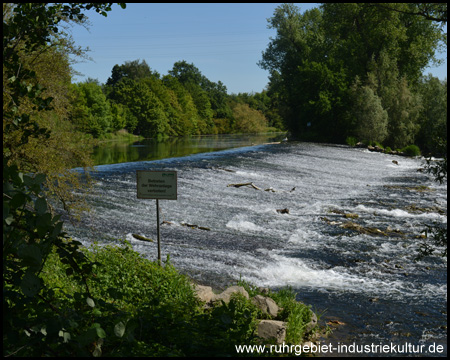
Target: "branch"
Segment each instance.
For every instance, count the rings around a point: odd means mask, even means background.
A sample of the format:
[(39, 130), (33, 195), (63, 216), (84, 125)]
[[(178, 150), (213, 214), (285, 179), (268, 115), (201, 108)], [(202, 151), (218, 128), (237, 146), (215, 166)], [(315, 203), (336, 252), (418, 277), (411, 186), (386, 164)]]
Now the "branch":
[[(441, 16), (437, 17), (433, 15), (431, 15), (429, 11), (426, 9), (421, 9), (421, 11), (416, 12), (410, 11), (406, 11), (393, 8), (392, 8), (388, 6), (376, 3), (373, 3), (368, 5), (373, 6), (374, 6), (388, 10), (414, 16), (421, 16), (428, 20), (433, 21), (447, 23), (447, 11), (437, 11)], [(430, 5), (432, 4), (428, 4), (426, 5)]]

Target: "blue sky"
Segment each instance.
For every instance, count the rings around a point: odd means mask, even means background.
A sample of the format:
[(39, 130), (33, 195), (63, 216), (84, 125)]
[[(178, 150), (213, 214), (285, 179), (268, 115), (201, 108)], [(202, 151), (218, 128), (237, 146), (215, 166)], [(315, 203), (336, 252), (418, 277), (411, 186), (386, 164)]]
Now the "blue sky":
[[(94, 60), (73, 64), (74, 70), (85, 75), (72, 77), (74, 82), (82, 81), (89, 77), (97, 79), (102, 83), (106, 82), (114, 65), (137, 59), (145, 60), (152, 70), (156, 70), (162, 75), (167, 74), (175, 62), (183, 60), (193, 64), (210, 80), (216, 82), (220, 80), (227, 88), (228, 93), (251, 92), (261, 92), (268, 84), (268, 72), (260, 68), (257, 64), (261, 59), (261, 53), (266, 49), (271, 37), (275, 37), (276, 31), (267, 28), (267, 18), (271, 17), (278, 4), (266, 3), (191, 4), (185, 3), (178, 4), (168, 3), (162, 4), (128, 3), (126, 9), (122, 9), (116, 4), (106, 18), (93, 12), (87, 12), (91, 24), (89, 31), (80, 26), (71, 27), (71, 33), (76, 44), (90, 49), (89, 56)], [(426, 69), (425, 73), (430, 72), (442, 79), (447, 77), (447, 62), (442, 67)], [(303, 11), (320, 5), (315, 3), (297, 4)]]

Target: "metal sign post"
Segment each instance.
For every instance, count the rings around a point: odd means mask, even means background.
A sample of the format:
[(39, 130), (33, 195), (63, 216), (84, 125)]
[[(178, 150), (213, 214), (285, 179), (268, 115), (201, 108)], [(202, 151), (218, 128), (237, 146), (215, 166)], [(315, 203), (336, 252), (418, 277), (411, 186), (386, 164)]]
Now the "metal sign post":
[(137, 170), (136, 174), (137, 180), (137, 198), (144, 199), (156, 199), (157, 227), (158, 258), (159, 265), (161, 265), (161, 255), (160, 232), (159, 209), (159, 199), (173, 200), (177, 200), (177, 171), (143, 171)]

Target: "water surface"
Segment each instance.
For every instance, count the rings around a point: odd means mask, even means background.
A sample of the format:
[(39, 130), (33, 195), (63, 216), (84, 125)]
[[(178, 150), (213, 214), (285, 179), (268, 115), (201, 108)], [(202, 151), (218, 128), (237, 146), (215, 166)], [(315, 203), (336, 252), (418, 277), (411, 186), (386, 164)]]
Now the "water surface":
[(220, 150), (280, 141), (285, 137), (285, 133), (263, 133), (261, 134), (249, 134), (209, 135), (182, 137), (171, 138), (160, 141), (156, 139), (146, 139), (139, 141), (109, 141), (103, 142), (93, 150), (94, 165), (125, 163), (126, 162), (145, 161), (184, 156), (199, 153), (211, 152)]
[[(130, 234), (137, 233), (150, 238), (156, 238), (156, 221), (155, 200), (136, 200), (136, 170), (174, 170), (178, 172), (178, 201), (160, 201), (162, 221), (170, 222), (161, 226), (163, 260), (170, 253), (170, 261), (179, 269), (200, 283), (220, 288), (241, 277), (257, 285), (277, 289), (290, 285), (298, 294), (298, 299), (310, 305), (318, 312), (325, 312), (321, 322), (337, 320), (342, 323), (330, 341), (361, 344), (445, 344), (445, 354), (408, 354), (446, 356), (447, 292), (447, 262), (438, 256), (432, 256), (416, 262), (418, 238), (426, 224), (447, 222), (447, 186), (438, 184), (429, 176), (416, 170), (424, 164), (420, 159), (398, 157), (349, 147), (306, 143), (283, 143), (278, 144), (251, 146), (166, 159), (97, 166), (95, 192), (88, 198), (93, 208), (92, 215), (84, 218), (77, 228), (68, 228), (69, 233), (87, 245), (94, 240), (106, 243), (118, 243), (118, 239), (128, 239), (135, 249), (150, 259), (157, 259), (157, 244), (137, 241)], [(339, 226), (350, 220), (363, 227), (381, 229), (386, 235), (366, 234)], [(259, 190), (249, 186), (235, 187), (228, 185), (252, 182)], [(343, 214), (357, 214), (357, 219), (345, 219)], [(184, 224), (196, 225), (210, 230), (188, 227)], [(288, 209), (288, 213), (279, 213), (283, 209)]]

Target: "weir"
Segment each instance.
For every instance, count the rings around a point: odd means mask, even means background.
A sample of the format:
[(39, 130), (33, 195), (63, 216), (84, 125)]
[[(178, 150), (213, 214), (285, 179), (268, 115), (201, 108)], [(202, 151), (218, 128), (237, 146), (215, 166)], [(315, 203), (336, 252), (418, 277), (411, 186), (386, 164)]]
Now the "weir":
[[(149, 227), (149, 218), (156, 217), (154, 206), (145, 201), (135, 202), (136, 170), (178, 171), (178, 201), (165, 201), (160, 216), (161, 229), (164, 233), (164, 251), (176, 267), (200, 283), (218, 288), (226, 286), (240, 277), (257, 285), (275, 289), (290, 286), (299, 294), (298, 299), (325, 313), (324, 321), (333, 316), (339, 318), (348, 331), (346, 337), (359, 344), (371, 344), (375, 338), (386, 343), (399, 343), (407, 341), (412, 344), (446, 344), (446, 324), (447, 264), (441, 257), (433, 256), (414, 262), (424, 224), (446, 223), (447, 186), (435, 183), (431, 177), (416, 170), (424, 165), (421, 159), (403, 158), (341, 146), (290, 142), (200, 154), (177, 158), (102, 166), (93, 175), (97, 182), (96, 189), (88, 199), (94, 211), (92, 216), (84, 218), (80, 227), (67, 229), (70, 234), (87, 245), (93, 240), (106, 243), (118, 243), (118, 239), (128, 239), (134, 248), (150, 259), (156, 259), (156, 244), (133, 239), (132, 234), (137, 233), (151, 238), (156, 230), (156, 222)], [(354, 228), (338, 226), (349, 220), (363, 228), (377, 228), (384, 234), (363, 233)], [(276, 191), (263, 191), (248, 187), (230, 187), (226, 185), (252, 183), (261, 189), (271, 188)], [(197, 224), (192, 229), (182, 224)], [(425, 211), (412, 211), (412, 209), (429, 209)], [(282, 214), (276, 210), (289, 209)], [(343, 214), (353, 214), (346, 219)]]

